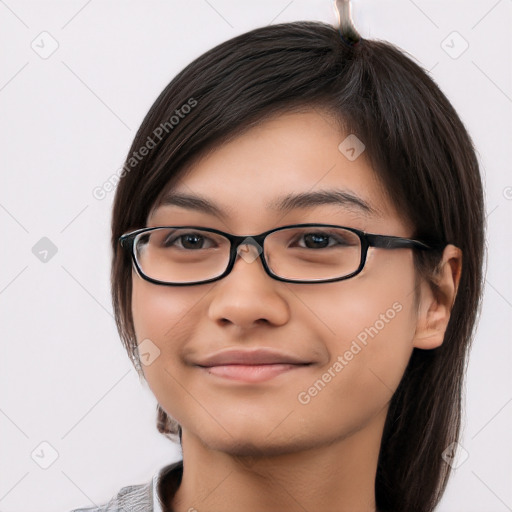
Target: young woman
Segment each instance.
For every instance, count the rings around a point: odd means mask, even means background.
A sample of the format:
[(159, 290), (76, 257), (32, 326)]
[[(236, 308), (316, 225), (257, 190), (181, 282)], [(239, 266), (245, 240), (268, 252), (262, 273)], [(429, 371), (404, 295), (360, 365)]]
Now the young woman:
[(348, 45), (333, 26), (315, 22), (297, 22), (264, 27), (235, 37), (200, 56), (173, 79), (150, 109), (133, 142), (116, 192), (112, 224), (112, 292), (118, 329), (129, 356), (158, 401), (158, 430), (171, 439), (179, 439), (184, 460), (161, 469), (149, 485), (125, 487), (102, 510), (125, 510), (220, 511), (426, 512), (434, 510), (447, 484), (451, 468), (442, 454), (458, 440), (461, 417), (461, 394), (465, 364), (481, 300), (484, 241), (484, 207), (480, 172), (470, 137), (450, 103), (425, 71), (389, 43), (367, 40)]

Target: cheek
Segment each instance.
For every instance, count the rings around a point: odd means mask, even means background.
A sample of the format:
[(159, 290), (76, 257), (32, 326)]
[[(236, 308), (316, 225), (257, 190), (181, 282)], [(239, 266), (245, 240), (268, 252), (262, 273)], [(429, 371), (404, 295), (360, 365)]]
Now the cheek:
[[(180, 424), (185, 422), (190, 408), (189, 397), (186, 391), (189, 387), (186, 373), (183, 373), (182, 356), (182, 347), (195, 331), (203, 294), (196, 294), (193, 289), (173, 287), (156, 286), (135, 276), (132, 292), (132, 312), (137, 342), (141, 344), (139, 350), (142, 368), (146, 382), (160, 405), (174, 417)], [(150, 354), (149, 364), (144, 359), (145, 352)]]
[(166, 298), (166, 294), (160, 291), (160, 287), (142, 281), (134, 276), (134, 282), (132, 292), (132, 311), (136, 336), (139, 343), (144, 339), (148, 338), (157, 343), (162, 338), (162, 334), (172, 325), (173, 320), (179, 313), (172, 306)]
[[(358, 345), (362, 348), (357, 354), (360, 361), (370, 369), (374, 368), (382, 374), (386, 374), (392, 377), (389, 384), (391, 388), (398, 377), (392, 375), (403, 371), (412, 351), (412, 343), (416, 322), (416, 313), (414, 307), (414, 291), (415, 282), (411, 254), (402, 252), (382, 250), (379, 255), (377, 269), (377, 257), (374, 265), (369, 261), (372, 271), (361, 275), (359, 280), (355, 279), (341, 294), (341, 298), (338, 302), (339, 313), (336, 318), (335, 330), (343, 334), (342, 341), (345, 346), (348, 341), (352, 352), (358, 352)], [(344, 329), (345, 323), (349, 329)]]
[[(300, 292), (301, 302), (307, 307), (304, 312), (309, 311), (310, 325), (316, 324), (320, 330), (321, 337), (329, 341), (329, 348), (343, 349), (353, 340), (357, 340), (363, 346), (372, 348), (372, 352), (380, 353), (388, 346), (396, 348), (399, 344), (408, 345), (412, 340), (416, 323), (416, 313), (414, 309), (415, 285), (414, 272), (410, 255), (394, 251), (382, 250), (378, 259), (368, 256), (368, 270), (351, 279), (320, 287), (302, 288)], [(380, 342), (371, 344), (372, 339)], [(383, 343), (384, 338), (389, 342)]]
[(306, 291), (300, 296), (313, 314), (309, 316), (311, 325), (315, 325), (329, 352), (329, 362), (318, 371), (318, 381), (308, 383), (309, 388), (304, 388), (304, 402), (310, 400), (313, 407), (328, 407), (338, 403), (344, 415), (349, 408), (355, 416), (358, 410), (364, 415), (380, 410), (389, 400), (399, 384), (412, 353), (412, 342), (416, 324), (416, 314), (414, 302), (414, 274), (408, 258), (395, 254), (396, 258), (381, 258), (379, 272), (368, 272), (320, 291)]
[[(169, 340), (169, 336), (179, 331), (190, 322), (190, 318), (197, 314), (197, 308), (200, 302), (201, 295), (194, 292), (193, 288), (160, 286), (144, 281), (134, 274), (133, 278), (132, 297), (131, 304), (135, 330), (138, 342), (148, 337), (161, 345), (165, 339)], [(170, 347), (167, 342), (161, 349), (165, 350)]]
[[(174, 287), (157, 286), (134, 276), (132, 295), (132, 310), (135, 332), (138, 343), (144, 342), (157, 357), (153, 357), (150, 364), (145, 365), (141, 357), (142, 365), (146, 379), (151, 386), (153, 380), (162, 379), (164, 368), (171, 370), (179, 361), (181, 342), (192, 334), (201, 297), (184, 288)], [(140, 349), (145, 348), (142, 344)]]

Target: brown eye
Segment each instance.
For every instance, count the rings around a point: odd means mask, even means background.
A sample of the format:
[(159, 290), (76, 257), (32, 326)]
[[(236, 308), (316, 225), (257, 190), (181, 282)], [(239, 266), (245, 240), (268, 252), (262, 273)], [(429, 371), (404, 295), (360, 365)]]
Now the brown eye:
[[(166, 238), (163, 244), (165, 248), (166, 247), (171, 247), (175, 246), (179, 248), (195, 250), (193, 249), (202, 249), (212, 247), (212, 240), (209, 238), (199, 234), (195, 233), (186, 233), (175, 236), (172, 235)], [(206, 244), (210, 243), (210, 245)]]

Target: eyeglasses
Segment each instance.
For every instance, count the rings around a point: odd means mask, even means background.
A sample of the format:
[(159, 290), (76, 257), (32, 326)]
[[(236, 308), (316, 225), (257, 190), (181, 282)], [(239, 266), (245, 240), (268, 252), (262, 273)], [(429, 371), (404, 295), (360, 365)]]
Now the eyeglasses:
[(237, 236), (216, 229), (196, 226), (171, 226), (143, 228), (122, 235), (119, 240), (123, 248), (130, 251), (134, 266), (142, 278), (155, 284), (175, 286), (194, 285), (214, 282), (228, 275), (233, 268), (238, 255), (250, 263), (259, 257), (267, 274), (276, 280), (294, 283), (324, 283), (344, 280), (355, 276), (363, 270), (369, 247), (392, 249), (407, 248), (431, 250), (440, 248), (415, 240), (393, 236), (371, 234), (353, 228), (335, 225), (306, 223), (279, 227), (254, 236)]

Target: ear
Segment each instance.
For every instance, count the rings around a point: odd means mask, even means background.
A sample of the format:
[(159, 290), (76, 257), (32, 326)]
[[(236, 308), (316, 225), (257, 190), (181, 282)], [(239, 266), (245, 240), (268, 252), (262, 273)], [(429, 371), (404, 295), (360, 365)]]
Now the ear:
[(462, 251), (454, 245), (449, 244), (444, 248), (442, 259), (434, 279), (435, 286), (422, 279), (420, 287), (417, 324), (413, 342), (413, 347), (424, 349), (431, 349), (439, 347), (443, 342), (446, 329), (448, 324), (460, 281), (462, 266)]

